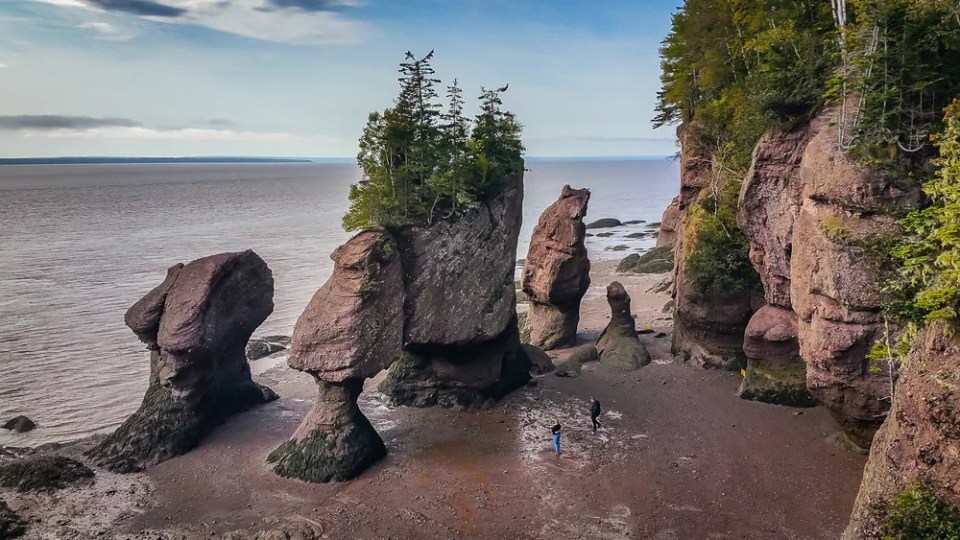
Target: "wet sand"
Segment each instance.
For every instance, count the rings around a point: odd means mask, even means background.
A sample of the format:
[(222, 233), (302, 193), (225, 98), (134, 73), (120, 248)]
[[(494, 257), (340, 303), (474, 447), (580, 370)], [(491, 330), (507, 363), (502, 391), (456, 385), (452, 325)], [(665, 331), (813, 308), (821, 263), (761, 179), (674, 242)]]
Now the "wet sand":
[[(586, 365), (580, 378), (539, 377), (492, 410), (477, 412), (388, 408), (374, 389), (380, 378), (370, 381), (360, 404), (387, 443), (388, 457), (352, 482), (317, 485), (278, 478), (265, 467), (265, 456), (290, 436), (310, 406), (315, 386), (309, 377), (287, 369), (281, 357), (254, 362), (256, 377), (278, 390), (283, 399), (229, 420), (191, 453), (159, 465), (140, 475), (99, 476), (95, 486), (69, 489), (56, 496), (70, 504), (6, 499), (26, 513), (44, 514), (34, 533), (49, 538), (121, 537), (126, 538), (207, 538), (242, 529), (261, 529), (291, 523), (329, 538), (568, 538), (685, 540), (690, 539), (817, 539), (839, 537), (852, 507), (865, 459), (832, 443), (838, 429), (823, 409), (793, 409), (739, 400), (735, 394), (740, 374), (698, 371), (673, 360), (669, 353), (669, 336), (658, 338), (653, 333), (641, 335), (655, 359), (653, 364), (628, 374), (613, 373), (596, 363)], [(603, 288), (618, 278), (631, 294), (639, 327), (670, 333), (670, 319), (661, 311), (669, 296), (647, 291), (666, 276), (614, 276), (612, 262), (594, 264), (593, 285), (582, 306), (581, 339), (594, 340), (610, 317)], [(604, 404), (603, 428), (595, 433), (589, 428), (589, 397), (595, 396)], [(554, 455), (549, 428), (558, 419), (564, 427), (562, 456)], [(106, 485), (118, 500), (103, 499)], [(558, 351), (557, 362), (569, 351)]]

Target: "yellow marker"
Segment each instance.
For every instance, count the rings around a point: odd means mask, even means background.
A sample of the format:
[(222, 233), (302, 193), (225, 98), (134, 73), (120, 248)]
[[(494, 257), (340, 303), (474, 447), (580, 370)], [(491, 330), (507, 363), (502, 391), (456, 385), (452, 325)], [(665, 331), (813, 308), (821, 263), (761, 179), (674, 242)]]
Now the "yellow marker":
[(740, 373), (742, 377), (744, 377), (746, 376), (746, 372), (745, 370), (741, 368)]

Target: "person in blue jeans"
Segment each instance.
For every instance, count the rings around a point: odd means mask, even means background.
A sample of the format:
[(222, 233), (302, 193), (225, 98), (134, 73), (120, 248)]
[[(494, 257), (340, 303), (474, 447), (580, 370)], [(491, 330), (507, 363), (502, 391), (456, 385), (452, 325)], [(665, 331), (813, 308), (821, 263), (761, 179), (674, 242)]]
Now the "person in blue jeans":
[(555, 451), (558, 456), (561, 454), (560, 440), (561, 434), (561, 427), (558, 421), (552, 428), (553, 443)]

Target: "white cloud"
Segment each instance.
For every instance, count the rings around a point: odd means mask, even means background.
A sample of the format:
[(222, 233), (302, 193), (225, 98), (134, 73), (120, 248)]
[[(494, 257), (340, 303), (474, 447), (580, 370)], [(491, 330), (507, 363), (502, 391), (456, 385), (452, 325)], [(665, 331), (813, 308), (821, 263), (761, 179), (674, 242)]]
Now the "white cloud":
[(0, 69), (3, 69), (7, 67), (7, 65), (2, 63), (0, 63)]
[[(116, 10), (109, 12), (115, 15), (169, 24), (189, 24), (260, 40), (285, 43), (304, 44), (354, 43), (364, 34), (365, 27), (363, 23), (349, 19), (337, 11), (306, 11), (294, 8), (280, 8), (266, 0), (164, 0), (161, 5), (184, 10), (184, 14), (177, 17), (139, 16)], [(93, 0), (32, 0), (37, 2), (59, 6), (85, 9), (105, 13)], [(103, 36), (111, 35), (100, 26), (110, 24), (96, 22), (83, 27), (99, 32)], [(362, 4), (356, 0), (342, 0), (337, 6), (348, 7)], [(100, 39), (131, 39), (132, 35), (120, 31), (111, 38)]]
[(112, 24), (105, 22), (89, 22), (78, 25), (78, 28), (94, 31), (98, 36), (97, 39), (112, 41), (125, 41), (133, 38), (136, 34), (118, 28)]
[(301, 140), (307, 138), (294, 133), (242, 131), (199, 128), (157, 129), (142, 127), (130, 127), (108, 126), (84, 130), (68, 129), (61, 129), (23, 132), (23, 137), (34, 138), (58, 138), (130, 139), (209, 141), (250, 142), (273, 142)]

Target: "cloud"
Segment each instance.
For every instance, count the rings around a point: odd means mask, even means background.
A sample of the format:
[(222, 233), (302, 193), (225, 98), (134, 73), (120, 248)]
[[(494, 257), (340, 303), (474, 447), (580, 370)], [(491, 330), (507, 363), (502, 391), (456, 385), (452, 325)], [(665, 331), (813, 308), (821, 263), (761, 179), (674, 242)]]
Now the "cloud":
[(0, 69), (3, 69), (7, 67), (7, 65), (2, 63), (0, 63)]
[(138, 127), (142, 125), (132, 120), (123, 118), (97, 118), (85, 116), (39, 115), (8, 115), (0, 117), (0, 131), (40, 131), (63, 130), (87, 130), (106, 127), (118, 127), (129, 128)]
[(186, 9), (156, 2), (151, 0), (88, 0), (89, 3), (103, 10), (127, 13), (139, 16), (152, 17), (165, 17), (174, 18), (182, 16), (188, 13)]
[[(359, 2), (347, 0), (266, 0), (267, 4), (276, 8), (285, 9), (285, 8), (296, 9), (307, 12), (335, 11), (342, 8), (349, 7), (355, 7)], [(265, 10), (270, 10), (270, 7), (259, 8)]]
[(98, 39), (112, 41), (125, 41), (133, 38), (136, 34), (119, 29), (112, 24), (105, 22), (89, 22), (78, 25), (78, 28), (90, 30), (98, 34)]
[(175, 25), (193, 25), (264, 41), (299, 44), (354, 43), (364, 33), (365, 25), (342, 14), (345, 9), (362, 5), (362, 0), (101, 0), (32, 0), (42, 3), (129, 16)]
[(262, 132), (225, 129), (231, 121), (218, 119), (209, 121), (210, 127), (151, 128), (131, 119), (123, 118), (98, 118), (86, 116), (48, 115), (8, 115), (0, 117), (0, 131), (20, 132), (26, 138), (53, 138), (138, 139), (161, 140), (218, 141), (246, 142), (289, 141), (305, 139), (303, 135), (281, 132)]
[(85, 130), (63, 129), (36, 131), (25, 131), (24, 136), (32, 138), (36, 137), (57, 138), (73, 138), (120, 139), (124, 140), (137, 139), (160, 140), (217, 141), (242, 142), (276, 142), (300, 140), (306, 137), (297, 134), (281, 132), (270, 132), (238, 131), (222, 129), (197, 128), (159, 129), (143, 127), (104, 126)]

